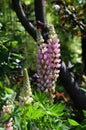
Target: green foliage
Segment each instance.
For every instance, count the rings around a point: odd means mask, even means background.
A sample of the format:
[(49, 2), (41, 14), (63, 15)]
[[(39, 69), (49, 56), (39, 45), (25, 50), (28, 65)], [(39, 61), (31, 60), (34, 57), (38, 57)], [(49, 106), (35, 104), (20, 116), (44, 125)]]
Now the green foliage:
[[(36, 99), (34, 95), (34, 97), (36, 100), (37, 101), (33, 100), (35, 101), (31, 104), (27, 105), (22, 108), (22, 107), (18, 109), (15, 109), (14, 114), (15, 112), (14, 116), (15, 114), (14, 120), (15, 118), (15, 125), (16, 129), (17, 127), (20, 129), (18, 130), (24, 129), (22, 128), (27, 129), (28, 124), (30, 129), (31, 128), (35, 127), (35, 129), (53, 129), (51, 128), (56, 129), (57, 127), (59, 128), (64, 126), (64, 123), (62, 123), (67, 121), (65, 119), (63, 122), (64, 116), (63, 118), (65, 106), (64, 104), (49, 104), (49, 102), (46, 103), (45, 98), (44, 98), (44, 102), (42, 98), (42, 100), (37, 100), (37, 93), (36, 95)], [(56, 126), (60, 123), (60, 121), (63, 126)], [(44, 93), (43, 95), (41, 92), (41, 96), (44, 97)], [(48, 99), (47, 96), (46, 99)], [(20, 127), (21, 125), (21, 128), (19, 128)]]
[[(5, 122), (7, 122), (11, 116), (14, 120), (14, 130), (18, 129), (21, 130), (23, 129), (28, 130), (33, 130), (35, 127), (35, 130), (39, 129), (43, 130), (50, 129), (57, 130), (55, 129), (63, 130), (67, 129), (67, 130), (69, 129), (67, 121), (65, 117), (64, 111), (66, 110), (65, 107), (66, 107), (65, 105), (60, 103), (54, 104), (49, 104), (51, 103), (47, 101), (49, 101), (49, 97), (48, 97), (43, 93), (40, 94), (42, 98), (40, 98), (42, 99), (36, 98), (40, 96), (39, 95), (37, 92), (34, 96), (34, 102), (32, 104), (26, 105), (22, 107), (19, 106), (18, 101), (15, 101), (14, 104), (14, 111), (10, 114), (12, 115), (6, 114), (5, 114), (3, 119), (4, 119)], [(0, 121), (2, 124), (2, 118), (0, 118), (1, 119)], [(43, 97), (44, 97), (46, 98), (43, 99)]]
[(79, 123), (72, 119), (68, 119), (68, 123), (69, 121), (70, 125), (75, 126), (79, 126)]
[[(5, 73), (6, 75), (10, 75), (12, 74), (11, 72), (15, 70), (17, 68), (23, 68), (23, 66), (25, 66), (30, 69), (34, 70), (36, 66), (36, 45), (33, 39), (27, 34), (16, 16), (15, 12), (12, 9), (11, 1), (10, 0), (6, 1), (4, 0), (4, 5), (2, 1), (0, 3), (1, 4), (3, 8), (1, 9), (0, 18), (0, 73), (1, 77), (0, 78), (4, 77)], [(29, 1), (29, 5), (31, 6), (31, 1)], [(27, 2), (26, 0), (25, 2)], [(31, 11), (32, 13), (32, 10)]]
[[(0, 130), (4, 130), (4, 128), (2, 128), (3, 122), (6, 123), (12, 116), (13, 120), (13, 124), (14, 130), (69, 130), (85, 130), (86, 128), (86, 111), (83, 111), (84, 115), (84, 118), (81, 123), (79, 123), (71, 117), (75, 117), (76, 115), (74, 114), (69, 102), (67, 106), (66, 105), (65, 101), (61, 100), (56, 103), (51, 104), (50, 102), (50, 98), (46, 94), (39, 92), (35, 92), (35, 86), (33, 82), (33, 88), (32, 86), (33, 94), (33, 98), (34, 100), (32, 104), (27, 105), (23, 106), (24, 107), (19, 106), (19, 99), (20, 91), (22, 87), (22, 82), (20, 82), (20, 78), (22, 81), (23, 79), (22, 71), (24, 67), (28, 68), (28, 70), (30, 73), (30, 78), (33, 74), (33, 71), (36, 71), (36, 53), (37, 45), (21, 24), (18, 19), (15, 12), (13, 11), (11, 3), (11, 0), (1, 0), (0, 3), (0, 58), (0, 113), (1, 115), (3, 105), (6, 105), (6, 101), (11, 98), (12, 94), (16, 91), (17, 94), (16, 99), (13, 105), (14, 109), (11, 114), (5, 114), (3, 118), (2, 118), (0, 114)], [(57, 12), (55, 11), (54, 6), (55, 4), (59, 4), (57, 0), (50, 0), (48, 1), (46, 0), (47, 23), (50, 24), (52, 23), (55, 27), (57, 33), (60, 40), (61, 46), (61, 56), (62, 58), (66, 63), (70, 61), (75, 65), (74, 71), (78, 73), (79, 72), (80, 74), (80, 66), (78, 66), (82, 63), (81, 58), (81, 52), (82, 54), (81, 47), (81, 33), (79, 27), (75, 25), (71, 19), (66, 12), (62, 5), (61, 6), (61, 11)], [(63, 0), (63, 1), (69, 10), (76, 15), (78, 22), (83, 22), (86, 26), (86, 18), (85, 20), (86, 12), (86, 5), (85, 0)], [(23, 7), (24, 10), (28, 19), (32, 21), (35, 26), (34, 7), (34, 5), (32, 0), (21, 0)], [(59, 90), (63, 91), (62, 86), (57, 84), (57, 91)], [(85, 92), (86, 92), (85, 88), (81, 89)]]

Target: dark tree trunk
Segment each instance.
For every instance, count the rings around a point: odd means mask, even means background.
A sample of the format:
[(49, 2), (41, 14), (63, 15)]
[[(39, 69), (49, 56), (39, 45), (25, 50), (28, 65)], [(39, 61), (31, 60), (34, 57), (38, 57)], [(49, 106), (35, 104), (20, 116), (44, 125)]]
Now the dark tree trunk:
[(46, 1), (42, 0), (34, 0), (35, 13), (37, 25), (38, 28), (39, 24), (38, 21), (42, 22), (44, 25), (46, 22), (45, 17), (45, 13), (44, 2)]
[(74, 103), (75, 107), (79, 110), (84, 109), (86, 109), (86, 97), (84, 93), (80, 88), (77, 82), (75, 81), (73, 75), (72, 77), (69, 71), (66, 67), (63, 61), (62, 64), (60, 71), (61, 69), (60, 76), (61, 77), (59, 77), (61, 81), (61, 82), (63, 85), (65, 89), (71, 98)]
[(83, 72), (86, 76), (86, 33), (85, 33), (83, 34), (82, 35), (81, 43), (82, 47), (81, 45), (82, 49), (82, 55), (83, 67)]

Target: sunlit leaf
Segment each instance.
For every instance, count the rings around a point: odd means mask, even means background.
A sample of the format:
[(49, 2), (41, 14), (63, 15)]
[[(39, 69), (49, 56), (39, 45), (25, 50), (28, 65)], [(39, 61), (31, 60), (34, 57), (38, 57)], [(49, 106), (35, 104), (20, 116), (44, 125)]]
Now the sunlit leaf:
[(22, 58), (24, 57), (20, 54), (14, 53), (12, 53), (10, 54), (16, 57)]
[(72, 119), (68, 119), (68, 123), (69, 121), (70, 125), (75, 126), (79, 126), (80, 124), (74, 120)]
[(86, 93), (86, 89), (84, 88), (80, 88), (80, 89)]
[(18, 42), (19, 41), (14, 41), (13, 40), (12, 45), (13, 48), (17, 46)]
[(24, 0), (26, 5), (30, 4), (31, 0)]

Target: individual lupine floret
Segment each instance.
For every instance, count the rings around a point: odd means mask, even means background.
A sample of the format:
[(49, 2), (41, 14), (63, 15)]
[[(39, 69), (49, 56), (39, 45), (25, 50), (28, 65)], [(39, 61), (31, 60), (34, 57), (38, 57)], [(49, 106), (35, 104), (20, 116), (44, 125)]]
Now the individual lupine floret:
[(60, 48), (59, 40), (56, 33), (55, 32), (54, 27), (52, 26), (50, 27), (49, 36), (49, 40), (48, 38), (47, 43), (44, 43), (44, 40), (43, 40), (41, 35), (41, 38), (39, 34), (39, 36), (40, 38), (38, 39), (42, 39), (38, 41), (40, 42), (41, 41), (41, 42), (38, 47), (37, 54), (37, 73), (39, 77), (38, 80), (38, 85), (40, 89), (44, 91), (49, 92), (51, 91), (53, 94), (55, 91), (55, 83), (59, 75), (60, 70), (59, 69), (61, 65), (60, 62), (61, 62), (60, 57), (60, 50), (59, 46)]
[(28, 73), (26, 67), (24, 70), (24, 81), (22, 91), (20, 92), (19, 101), (20, 106), (24, 106), (24, 104), (28, 104), (32, 102), (33, 100), (32, 96), (32, 92), (29, 78)]
[(5, 113), (11, 113), (12, 111), (12, 107), (14, 106), (10, 105), (5, 105), (1, 108), (3, 109), (2, 111), (3, 115)]

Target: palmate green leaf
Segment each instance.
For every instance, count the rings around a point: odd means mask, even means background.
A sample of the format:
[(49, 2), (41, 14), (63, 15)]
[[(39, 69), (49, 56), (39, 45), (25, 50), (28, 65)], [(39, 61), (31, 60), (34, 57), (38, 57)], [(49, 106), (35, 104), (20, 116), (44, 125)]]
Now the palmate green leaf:
[(80, 124), (74, 120), (72, 119), (68, 119), (69, 124), (73, 126), (79, 126)]
[(49, 100), (45, 93), (42, 92), (38, 93), (35, 92), (34, 97), (33, 95), (34, 100), (43, 104), (47, 104), (45, 103), (50, 101)]
[(65, 108), (65, 105), (60, 103), (57, 105), (57, 113), (62, 113)]
[[(40, 107), (40, 103), (38, 102), (34, 103), (33, 105), (29, 105), (27, 109), (25, 110), (27, 111), (26, 114), (27, 120), (36, 120), (44, 116), (44, 114), (45, 114), (43, 109)], [(24, 113), (25, 113), (25, 112), (24, 111)]]
[(54, 105), (55, 104), (48, 106), (47, 109), (46, 113), (52, 116), (54, 116), (58, 117), (63, 115), (64, 114), (63, 110), (65, 109), (65, 105), (61, 104), (56, 104)]

